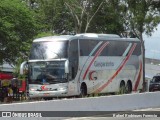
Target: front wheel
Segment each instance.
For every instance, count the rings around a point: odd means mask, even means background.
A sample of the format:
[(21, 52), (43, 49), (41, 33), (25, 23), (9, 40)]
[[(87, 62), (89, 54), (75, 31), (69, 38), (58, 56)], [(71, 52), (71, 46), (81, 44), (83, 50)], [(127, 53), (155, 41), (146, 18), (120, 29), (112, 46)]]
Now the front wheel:
[(87, 96), (87, 88), (85, 84), (82, 84), (80, 90), (81, 94), (80, 92), (80, 97), (82, 97), (82, 98), (86, 96)]

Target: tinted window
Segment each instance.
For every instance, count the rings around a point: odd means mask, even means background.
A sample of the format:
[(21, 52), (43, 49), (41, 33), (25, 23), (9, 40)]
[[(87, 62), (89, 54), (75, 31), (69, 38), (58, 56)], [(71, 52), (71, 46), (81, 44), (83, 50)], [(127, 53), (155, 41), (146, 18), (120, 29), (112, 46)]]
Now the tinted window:
[(129, 42), (119, 41), (109, 41), (109, 43), (103, 50), (101, 54), (101, 56), (122, 56), (125, 51), (127, 48), (129, 44)]
[[(128, 48), (129, 44), (131, 44), (131, 42), (123, 41), (108, 41), (109, 42), (109, 43), (103, 50), (99, 56), (122, 56), (127, 48)], [(102, 42), (98, 40), (89, 40), (85, 39), (87, 40), (80, 40), (80, 56), (88, 56), (91, 52), (96, 46), (99, 42)], [(139, 56), (141, 53), (141, 47), (140, 43), (138, 43), (133, 53), (133, 55), (135, 55)], [(93, 57), (99, 49), (100, 50), (102, 48), (102, 44), (103, 46), (107, 41), (103, 41), (102, 41), (103, 43), (99, 46), (97, 48), (93, 54), (92, 53)]]
[(141, 46), (140, 42), (138, 42), (136, 47), (133, 53), (133, 55), (137, 55), (137, 56), (141, 55)]
[(64, 68), (65, 62), (63, 61), (56, 61), (48, 62), (44, 62), (40, 61), (42, 62), (37, 62), (29, 63), (29, 79), (28, 77), (29, 81), (27, 81), (31, 84), (40, 84), (44, 82), (44, 79), (46, 83), (47, 82), (51, 84), (57, 83), (66, 82), (66, 80), (64, 76), (65, 72), (64, 73)]
[(74, 79), (77, 73), (78, 67), (78, 61), (79, 57), (78, 52), (78, 40), (73, 40), (70, 42), (69, 49), (69, 57), (70, 69), (70, 73), (72, 77), (72, 79)]
[[(80, 45), (80, 56), (89, 56), (89, 55), (96, 46), (100, 41), (90, 40), (86, 40), (88, 39), (84, 40), (81, 40), (79, 41)], [(92, 55), (93, 55), (93, 54), (92, 53)]]
[[(91, 50), (92, 52), (94, 48), (95, 49), (97, 47), (99, 46), (97, 46), (100, 41), (90, 40), (89, 49), (91, 54)], [(96, 53), (96, 49), (95, 52), (91, 55), (94, 55)]]
[(57, 41), (53, 42), (37, 42), (33, 43), (30, 54), (30, 59), (46, 59), (50, 58), (48, 59), (57, 58), (67, 58), (67, 54), (68, 42), (66, 41), (56, 42)]
[(89, 40), (79, 40), (80, 46), (80, 56), (88, 56), (90, 52), (89, 47)]

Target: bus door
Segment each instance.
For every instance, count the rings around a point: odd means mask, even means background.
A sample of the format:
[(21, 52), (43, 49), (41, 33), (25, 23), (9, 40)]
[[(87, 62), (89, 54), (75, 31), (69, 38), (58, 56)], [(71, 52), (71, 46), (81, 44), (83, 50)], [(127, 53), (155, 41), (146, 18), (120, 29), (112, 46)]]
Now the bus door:
[(77, 86), (77, 82), (76, 77), (78, 69), (78, 63), (79, 65), (78, 58), (78, 40), (73, 40), (70, 42), (69, 49), (69, 74), (68, 78), (69, 80), (68, 89), (68, 93), (69, 95), (73, 95), (77, 94), (77, 89), (78, 91)]

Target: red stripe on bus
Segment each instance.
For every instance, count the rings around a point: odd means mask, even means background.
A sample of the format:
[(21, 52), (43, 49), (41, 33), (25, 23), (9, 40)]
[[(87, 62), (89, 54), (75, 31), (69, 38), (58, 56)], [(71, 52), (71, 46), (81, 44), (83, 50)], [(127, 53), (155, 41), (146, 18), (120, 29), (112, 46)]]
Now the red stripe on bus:
[(138, 86), (141, 78), (142, 66), (142, 62), (140, 62), (140, 70), (136, 81), (135, 86), (133, 90), (136, 91), (137, 91)]
[(134, 44), (129, 52), (128, 56), (126, 57), (122, 63), (122, 64), (114, 74), (108, 81), (109, 82), (107, 82), (95, 91), (95, 93), (97, 93), (101, 92), (104, 88), (108, 86), (119, 73), (125, 65), (129, 59), (133, 52), (137, 44), (135, 42)]
[(103, 50), (109, 43), (110, 42), (107, 42), (103, 45), (102, 46), (96, 53), (94, 57), (90, 63), (86, 71), (85, 72), (84, 77), (83, 75), (83, 80), (84, 80), (90, 68), (94, 61)]

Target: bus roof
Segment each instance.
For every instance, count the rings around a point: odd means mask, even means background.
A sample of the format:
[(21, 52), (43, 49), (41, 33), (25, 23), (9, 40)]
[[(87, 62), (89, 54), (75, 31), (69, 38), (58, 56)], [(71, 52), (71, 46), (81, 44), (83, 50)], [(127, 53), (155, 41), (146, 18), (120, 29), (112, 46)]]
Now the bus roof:
[(111, 40), (116, 41), (114, 40), (119, 41), (139, 41), (139, 39), (135, 38), (122, 38), (118, 35), (114, 34), (103, 34), (87, 33), (82, 33), (84, 34), (69, 35), (52, 36), (49, 36), (35, 39), (33, 42), (37, 42), (50, 41), (56, 40), (57, 41), (61, 41), (72, 40), (77, 38), (78, 39), (88, 39), (97, 40), (98, 37), (98, 40), (108, 40), (113, 41)]
[(90, 39), (95, 40), (93, 39), (97, 40), (98, 37), (98, 40), (104, 40), (113, 41), (111, 40), (116, 41), (141, 41), (137, 38), (122, 38), (118, 35), (114, 34), (102, 34), (88, 33), (83, 33), (85, 34), (80, 34), (74, 35), (80, 39)]
[(90, 37), (101, 38), (99, 37), (108, 38), (120, 38), (120, 36), (115, 34), (102, 34), (88, 33), (84, 33), (82, 34), (77, 34), (74, 36), (83, 37)]
[(61, 41), (66, 40), (68, 40), (74, 36), (72, 35), (61, 35), (59, 36), (49, 36), (35, 39), (33, 42), (39, 42), (48, 41), (59, 40), (63, 40)]

